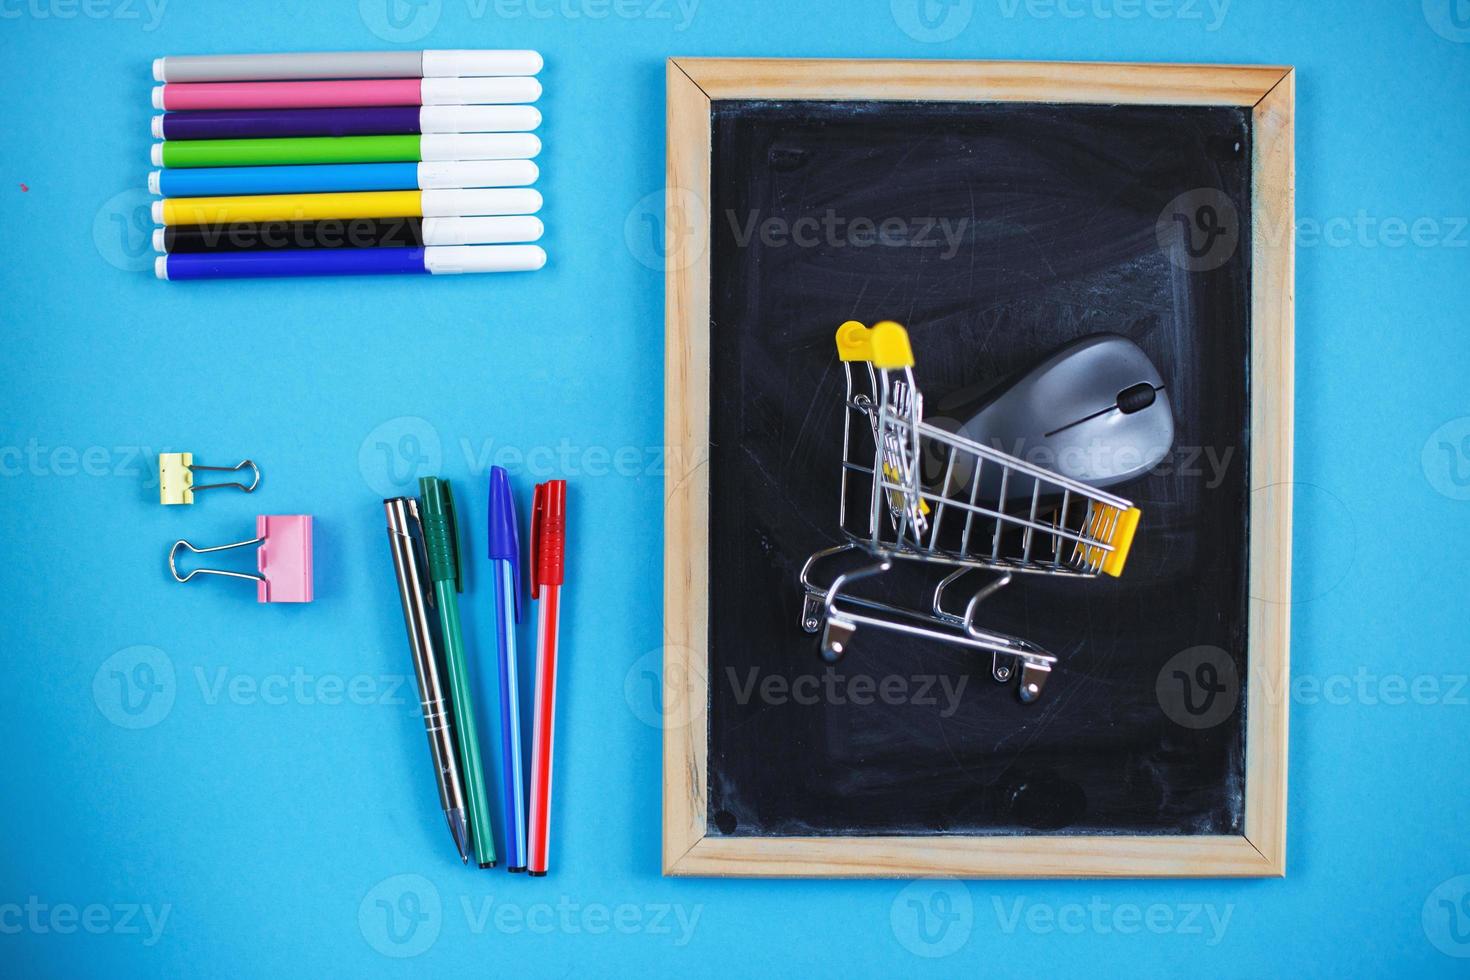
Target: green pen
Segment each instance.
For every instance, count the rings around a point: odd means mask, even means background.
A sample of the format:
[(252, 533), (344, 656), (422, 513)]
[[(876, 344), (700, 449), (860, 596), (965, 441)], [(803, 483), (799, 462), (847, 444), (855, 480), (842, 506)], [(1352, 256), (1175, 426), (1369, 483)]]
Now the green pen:
[(491, 821), (480, 757), (470, 680), (456, 594), (464, 588), (455, 508), (449, 481), (433, 477), (421, 477), (420, 481), (423, 526), (431, 578), (442, 629), (450, 682), (450, 690), (475, 852), (481, 868), (492, 868), (496, 862)]

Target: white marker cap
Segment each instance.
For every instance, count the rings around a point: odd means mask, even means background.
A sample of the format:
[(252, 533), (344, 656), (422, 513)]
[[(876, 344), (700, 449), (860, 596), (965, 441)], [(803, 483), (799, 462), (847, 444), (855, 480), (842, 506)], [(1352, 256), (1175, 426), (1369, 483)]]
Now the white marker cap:
[(502, 161), (459, 161), (418, 163), (418, 187), (422, 190), (529, 186), (539, 178), (539, 167), (529, 160), (506, 160)]
[(156, 228), (152, 234), (152, 244), (154, 251), (162, 253), (166, 251), (165, 242), (165, 229), (161, 228)]
[(535, 102), (542, 94), (542, 87), (537, 79), (530, 77), (487, 77), (467, 78), (456, 77), (452, 78), (424, 78), (421, 82), (421, 103), (426, 106), (453, 105), (513, 104)]
[(165, 108), (164, 101), (164, 88), (161, 86), (155, 86), (152, 90), (152, 94), (151, 99), (153, 108), (161, 110)]
[(472, 106), (456, 105), (452, 106), (425, 106), (420, 109), (420, 132), (426, 134), (501, 132), (522, 132), (534, 130), (542, 123), (541, 113), (536, 107), (528, 105), (482, 105)]
[(150, 161), (152, 166), (159, 167), (163, 166), (163, 145), (160, 143), (153, 143), (150, 149)]
[(454, 217), (488, 215), (510, 215), (533, 214), (540, 210), (543, 202), (541, 194), (533, 189), (477, 189), (473, 190), (425, 190), (420, 193), (422, 217)]
[(539, 241), (544, 232), (544, 226), (540, 219), (530, 215), (524, 216), (464, 217), (439, 217), (422, 219), (423, 245), (434, 246), (519, 243)]
[(424, 266), (432, 274), (449, 274), (530, 271), (540, 270), (548, 260), (545, 251), (537, 245), (457, 245), (428, 247), (424, 253)]
[(420, 159), (425, 162), (525, 159), (533, 158), (541, 152), (541, 141), (536, 135), (528, 133), (483, 133), (479, 134), (441, 134), (420, 136)]
[(161, 255), (155, 258), (154, 267), (155, 277), (162, 280), (168, 280), (167, 260), (167, 256)]
[(151, 120), (151, 135), (156, 139), (165, 139), (163, 128), (163, 115), (154, 115)]
[(157, 200), (152, 202), (151, 209), (151, 217), (153, 222), (160, 225), (164, 223), (164, 200)]
[(155, 58), (152, 63), (152, 73), (154, 81), (162, 82), (166, 82), (165, 71), (165, 58)]
[(423, 50), (422, 55), (422, 73), (424, 77), (520, 76), (537, 74), (543, 66), (542, 56), (534, 50), (459, 50)]
[(161, 171), (152, 171), (148, 176), (148, 182), (147, 180), (148, 189), (151, 194), (157, 195), (161, 195)]

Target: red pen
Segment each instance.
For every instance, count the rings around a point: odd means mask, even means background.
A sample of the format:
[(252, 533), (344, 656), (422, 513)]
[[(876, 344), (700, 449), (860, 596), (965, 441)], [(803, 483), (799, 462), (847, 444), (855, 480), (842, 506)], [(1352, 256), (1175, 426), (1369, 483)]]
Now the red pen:
[(538, 627), (535, 678), (528, 838), (529, 842), (528, 873), (533, 876), (544, 876), (548, 870), (549, 830), (560, 597), (564, 574), (566, 480), (553, 480), (535, 486), (529, 546), (531, 589), (538, 606)]

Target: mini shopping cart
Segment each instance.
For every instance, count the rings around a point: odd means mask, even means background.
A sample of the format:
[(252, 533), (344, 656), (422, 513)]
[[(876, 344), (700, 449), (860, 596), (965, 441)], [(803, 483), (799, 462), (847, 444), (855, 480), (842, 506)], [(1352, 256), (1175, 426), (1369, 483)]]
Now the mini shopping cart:
[[(870, 328), (852, 321), (838, 328), (836, 344), (846, 377), (839, 521), (847, 542), (812, 554), (799, 575), (804, 594), (802, 626), (809, 633), (822, 632), (821, 652), (831, 662), (843, 655), (859, 626), (870, 626), (989, 652), (993, 679), (1003, 684), (1019, 673), (1019, 698), (1028, 704), (1038, 698), (1058, 658), (1033, 642), (982, 628), (975, 619), (981, 603), (1020, 574), (1083, 578), (1121, 575), (1141, 513), (1128, 501), (958, 435), (923, 419), (922, 396), (914, 382), (912, 353), (906, 330), (895, 322), (881, 322)], [(894, 579), (878, 579), (898, 562), (924, 566), (924, 603), (888, 601), (853, 591), (857, 583), (899, 585)], [(824, 586), (815, 580), (818, 568), (837, 571)], [(976, 587), (975, 571), (995, 573)]]

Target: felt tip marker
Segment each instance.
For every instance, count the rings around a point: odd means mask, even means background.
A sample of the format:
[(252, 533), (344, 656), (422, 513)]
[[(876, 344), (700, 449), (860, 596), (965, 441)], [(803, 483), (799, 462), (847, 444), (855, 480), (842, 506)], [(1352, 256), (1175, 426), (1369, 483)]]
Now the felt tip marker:
[(151, 130), (154, 138), (168, 140), (196, 140), (322, 136), (528, 132), (539, 128), (543, 116), (534, 105), (458, 105), (454, 106), (385, 106), (291, 109), (204, 110), (169, 113), (152, 117)]
[(536, 164), (528, 160), (496, 161), (310, 165), (254, 167), (218, 167), (151, 171), (147, 186), (152, 194), (170, 197), (197, 197), (394, 190), (520, 187), (534, 184), (540, 175)]
[(159, 57), (152, 62), (153, 80), (160, 82), (205, 82), (392, 78), (505, 76), (536, 75), (543, 66), (542, 56), (534, 50), (499, 50), (451, 49), (447, 50), (345, 52), (318, 52)]
[(156, 252), (187, 253), (297, 249), (366, 248), (525, 243), (538, 241), (545, 231), (541, 220), (533, 216), (496, 216), (492, 217), (396, 218), (361, 218), (348, 220), (239, 222), (222, 225), (190, 225), (155, 228), (151, 241)]
[(448, 78), (365, 79), (334, 81), (293, 81), (170, 83), (153, 88), (152, 105), (157, 110), (275, 109), (386, 106), (444, 106), (534, 103), (542, 93), (541, 83), (533, 77), (452, 77)]
[(542, 148), (538, 136), (528, 133), (497, 134), (393, 135), (172, 141), (152, 144), (150, 158), (153, 166), (176, 168), (387, 162), (439, 162), (535, 158)]
[(299, 221), (336, 219), (408, 217), (443, 217), (532, 214), (541, 210), (542, 198), (537, 190), (527, 188), (427, 190), (177, 198), (154, 200), (151, 210), (155, 225), (212, 225), (240, 221)]
[(537, 245), (467, 245), (424, 247), (262, 251), (168, 254), (155, 258), (155, 276), (165, 280), (202, 280), (246, 278), (398, 274), (425, 274), (438, 275), (530, 271), (544, 267), (547, 254)]

